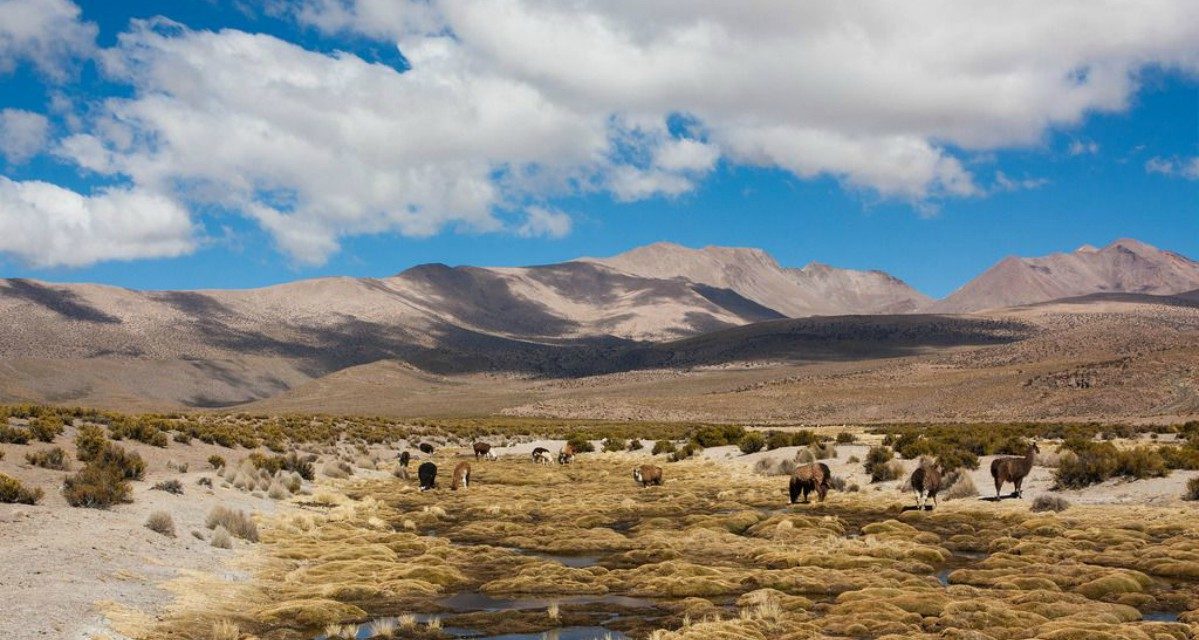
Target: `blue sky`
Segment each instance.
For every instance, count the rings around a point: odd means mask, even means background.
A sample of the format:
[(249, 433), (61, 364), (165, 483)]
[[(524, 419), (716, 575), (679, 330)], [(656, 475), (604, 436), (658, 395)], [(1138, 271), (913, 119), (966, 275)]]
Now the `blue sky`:
[[(1089, 33), (1034, 21), (1034, 15), (944, 18), (950, 44), (1011, 28), (1028, 34), (1019, 51), (1002, 44), (960, 52), (960, 66), (901, 43), (923, 41), (918, 27), (876, 35), (904, 55), (902, 78), (848, 43), (829, 51), (817, 15), (769, 16), (769, 24), (797, 20), (790, 32), (725, 15), (626, 15), (583, 3), (574, 11), (594, 11), (595, 31), (562, 34), (543, 8), (489, 15), (486, 5), (321, 0), (242, 4), (216, 0), (142, 1), (0, 0), (0, 10), (42, 17), (0, 52), (0, 110), (9, 115), (0, 153), (0, 276), (95, 282), (138, 288), (246, 288), (323, 275), (387, 276), (419, 263), (521, 265), (616, 253), (655, 241), (761, 247), (790, 267), (816, 260), (843, 267), (883, 269), (933, 296), (943, 296), (1006, 255), (1038, 255), (1131, 237), (1199, 259), (1199, 38), (1179, 21), (1189, 4), (1159, 3), (1137, 24), (1096, 2)], [(723, 55), (725, 40), (710, 53), (679, 35), (681, 25), (751, 43), (763, 57), (794, 61), (769, 69)], [(1013, 63), (1006, 84), (978, 68)], [(937, 3), (915, 3), (940, 21)], [(1103, 50), (1118, 35), (1126, 47)]]

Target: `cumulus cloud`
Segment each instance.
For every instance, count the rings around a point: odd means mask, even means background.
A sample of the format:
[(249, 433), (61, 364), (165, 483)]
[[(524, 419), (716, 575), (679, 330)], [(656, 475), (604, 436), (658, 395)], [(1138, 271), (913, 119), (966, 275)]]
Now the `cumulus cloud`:
[(168, 198), (132, 189), (116, 187), (101, 190), (89, 196), (41, 181), (16, 182), (0, 175), (0, 251), (14, 256), (35, 267), (86, 266), (100, 261), (179, 256), (194, 249), (192, 224), (187, 211)]
[[(402, 72), (346, 53), (320, 54), (270, 36), (193, 30), (161, 20), (135, 24), (102, 59), (108, 78), (132, 86), (132, 95), (98, 104), (85, 131), (62, 142), (58, 152), (92, 171), (121, 178), (150, 193), (172, 194), (179, 202), (211, 204), (250, 216), (272, 235), (280, 249), (302, 263), (320, 263), (350, 234), (389, 232), (423, 237), (447, 228), (550, 235), (569, 228), (569, 218), (532, 213), (561, 195), (605, 191), (620, 200), (686, 194), (721, 163), (780, 168), (803, 178), (831, 176), (851, 188), (910, 202), (925, 212), (941, 200), (1037, 186), (1005, 177), (993, 187), (981, 185), (965, 161), (973, 154), (1040, 142), (1049, 130), (1076, 125), (1092, 112), (1125, 110), (1142, 68), (1152, 65), (1199, 73), (1199, 3), (1182, 0), (975, 3), (954, 0), (842, 3), (592, 0), (286, 0), (282, 6), (297, 20), (329, 34), (353, 34), (396, 44), (412, 67)], [(526, 210), (528, 219), (510, 226), (495, 213)]]
[(562, 212), (537, 206), (530, 206), (526, 211), (525, 221), (515, 231), (522, 237), (539, 237), (560, 238), (564, 237), (570, 233), (572, 225), (570, 216)]
[(9, 73), (22, 61), (30, 62), (49, 78), (57, 81), (65, 79), (79, 57), (90, 55), (93, 50), (97, 30), (94, 24), (82, 22), (80, 8), (68, 0), (0, 0), (0, 74)]
[(1147, 172), (1180, 177), (1189, 180), (1199, 180), (1199, 156), (1188, 158), (1175, 158), (1154, 157), (1146, 161), (1145, 168)]
[(0, 113), (0, 152), (11, 164), (22, 164), (46, 148), (50, 128), (48, 119), (44, 115), (17, 109), (2, 109)]

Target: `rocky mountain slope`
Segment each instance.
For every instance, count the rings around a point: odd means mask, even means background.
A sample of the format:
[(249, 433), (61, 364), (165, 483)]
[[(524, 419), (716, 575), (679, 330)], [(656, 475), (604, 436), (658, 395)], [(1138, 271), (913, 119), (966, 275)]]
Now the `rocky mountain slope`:
[(1120, 239), (1101, 249), (1086, 245), (1071, 253), (1061, 253), (1035, 258), (1010, 257), (1003, 260), (944, 299), (927, 307), (927, 311), (955, 313), (1015, 306), (1098, 293), (1132, 293), (1162, 295), (1177, 294), (1199, 289), (1199, 262), (1169, 251), (1165, 251), (1135, 240)]

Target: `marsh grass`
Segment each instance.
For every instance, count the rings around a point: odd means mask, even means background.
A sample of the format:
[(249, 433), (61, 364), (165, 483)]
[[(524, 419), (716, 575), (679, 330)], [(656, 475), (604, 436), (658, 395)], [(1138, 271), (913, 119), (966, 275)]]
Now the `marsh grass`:
[[(266, 520), (260, 552), (266, 555), (253, 581), (254, 604), (239, 607), (249, 619), (247, 630), (262, 638), (300, 627), (316, 633), (326, 625), (344, 625), (405, 610), (443, 612), (421, 625), (414, 616), (396, 618), (397, 637), (431, 637), (442, 622), (451, 627), (466, 621), (488, 635), (545, 630), (556, 603), (560, 624), (595, 623), (614, 616), (632, 637), (677, 640), (851, 637), (904, 638), (1029, 638), (1131, 640), (1186, 639), (1186, 625), (1140, 622), (1139, 610), (1198, 598), (1199, 564), (1199, 527), (1189, 510), (1079, 506), (1062, 513), (1030, 513), (1024, 503), (945, 502), (934, 512), (903, 511), (909, 500), (897, 492), (831, 493), (825, 504), (787, 505), (786, 479), (736, 471), (702, 459), (670, 464), (666, 484), (634, 490), (624, 455), (583, 456), (576, 464), (550, 467), (516, 459), (491, 462), (470, 492), (416, 491), (414, 480), (354, 480), (310, 511)], [(500, 598), (545, 598), (536, 609), (502, 615), (444, 613), (443, 598), (464, 591)], [(572, 603), (570, 597), (653, 597), (649, 609)], [(578, 568), (532, 554), (598, 555), (597, 565)], [(182, 615), (164, 621), (165, 628), (189, 623)], [(202, 613), (210, 606), (200, 599), (194, 606)], [(945, 571), (947, 587), (935, 575)]]

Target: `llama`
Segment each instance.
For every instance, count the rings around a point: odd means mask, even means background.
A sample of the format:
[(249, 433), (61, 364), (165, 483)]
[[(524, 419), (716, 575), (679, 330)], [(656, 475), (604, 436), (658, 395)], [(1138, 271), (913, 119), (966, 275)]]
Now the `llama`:
[(498, 457), (491, 451), (491, 445), (484, 442), (475, 442), (473, 445), (473, 449), (476, 459), (482, 457), (490, 460), (494, 460)]
[(420, 486), (420, 490), (423, 491), (434, 489), (436, 485), (437, 466), (431, 462), (423, 462), (418, 469), (418, 475)]
[(663, 472), (660, 466), (649, 465), (642, 465), (633, 469), (633, 476), (636, 482), (640, 483), (643, 489), (652, 484), (659, 487), (662, 483), (662, 478)]
[(468, 487), (471, 470), (470, 464), (464, 461), (459, 463), (454, 469), (452, 478), (451, 487), (452, 490), (465, 489)]
[(550, 455), (550, 451), (544, 447), (536, 447), (532, 452), (532, 459), (534, 463), (550, 464), (552, 461)]
[(997, 501), (1000, 497), (1000, 491), (1004, 483), (1011, 481), (1014, 485), (1014, 496), (1022, 499), (1022, 483), (1033, 467), (1036, 453), (1040, 453), (1036, 443), (1031, 443), (1024, 457), (1006, 457), (994, 459), (991, 465), (991, 474), (994, 480)]
[(809, 502), (808, 495), (813, 491), (817, 492), (819, 502), (824, 502), (831, 480), (831, 473), (828, 466), (820, 461), (795, 468), (790, 480), (790, 498), (791, 504), (796, 504), (801, 495), (804, 503)]
[(411, 458), (411, 454), (406, 450), (399, 455), (399, 463), (402, 468), (407, 469), (409, 465)]
[(432, 444), (426, 443), (422, 443), (417, 447), (420, 451), (428, 455), (432, 455), (434, 452), (434, 448)]
[(910, 483), (916, 494), (917, 509), (922, 511), (928, 508), (928, 499), (932, 498), (934, 506), (938, 505), (937, 494), (942, 488), (942, 469), (940, 463), (931, 464), (926, 460), (922, 460), (920, 465), (911, 475)]
[(571, 443), (568, 442), (560, 451), (558, 457), (558, 464), (567, 464), (572, 462), (577, 452)]

